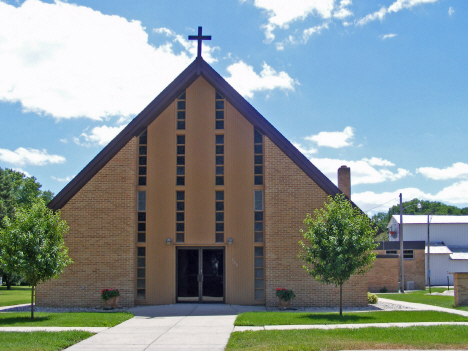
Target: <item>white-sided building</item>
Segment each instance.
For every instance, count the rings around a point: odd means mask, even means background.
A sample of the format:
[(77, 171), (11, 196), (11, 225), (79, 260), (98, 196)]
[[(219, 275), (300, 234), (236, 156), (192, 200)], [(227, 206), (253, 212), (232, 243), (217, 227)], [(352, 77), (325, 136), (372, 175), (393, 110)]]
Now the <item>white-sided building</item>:
[[(427, 245), (428, 241), (428, 227), (430, 236), (430, 257), (431, 285), (446, 285), (448, 276), (450, 285), (453, 285), (453, 275), (449, 274), (451, 272), (468, 272), (468, 216), (429, 215), (429, 226), (428, 223), (428, 215), (403, 215), (403, 235), (404, 241), (425, 241), (426, 245), (426, 285), (428, 274), (428, 249)], [(393, 215), (387, 226), (389, 233), (389, 241), (399, 241), (399, 235), (400, 215)]]

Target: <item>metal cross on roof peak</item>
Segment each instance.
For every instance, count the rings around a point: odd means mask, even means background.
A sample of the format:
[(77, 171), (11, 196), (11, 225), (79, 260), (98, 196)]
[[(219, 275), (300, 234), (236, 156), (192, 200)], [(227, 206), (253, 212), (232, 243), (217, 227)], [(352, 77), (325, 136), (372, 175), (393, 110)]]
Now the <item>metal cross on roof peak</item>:
[(198, 42), (198, 46), (197, 57), (201, 57), (202, 45), (202, 41), (205, 40), (211, 40), (211, 36), (203, 36), (202, 33), (202, 28), (200, 25), (198, 28), (198, 35), (196, 36), (191, 35), (189, 36), (189, 40), (197, 40)]

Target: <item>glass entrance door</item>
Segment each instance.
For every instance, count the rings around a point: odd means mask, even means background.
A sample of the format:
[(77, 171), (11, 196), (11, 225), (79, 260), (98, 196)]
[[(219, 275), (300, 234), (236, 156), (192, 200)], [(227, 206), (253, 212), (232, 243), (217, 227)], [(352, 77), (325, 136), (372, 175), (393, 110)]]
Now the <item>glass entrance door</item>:
[(224, 302), (224, 248), (177, 248), (177, 302)]

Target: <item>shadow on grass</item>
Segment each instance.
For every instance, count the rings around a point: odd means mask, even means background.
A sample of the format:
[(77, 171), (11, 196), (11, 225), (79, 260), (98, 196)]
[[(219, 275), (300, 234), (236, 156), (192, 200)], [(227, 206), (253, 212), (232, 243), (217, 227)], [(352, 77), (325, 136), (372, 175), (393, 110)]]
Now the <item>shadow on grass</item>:
[(359, 321), (363, 321), (365, 323), (371, 323), (376, 318), (368, 315), (357, 316), (355, 315), (348, 315), (344, 314), (343, 316), (327, 314), (318, 314), (314, 313), (309, 315), (300, 316), (299, 318), (317, 321), (331, 322), (335, 322), (336, 324), (343, 323), (355, 323)]
[(0, 326), (2, 326), (6, 325), (10, 326), (15, 323), (15, 326), (19, 326), (19, 324), (25, 324), (38, 323), (51, 320), (51, 316), (40, 316), (36, 317), (33, 319), (30, 318), (30, 316), (24, 317), (18, 317), (4, 318), (0, 319)]

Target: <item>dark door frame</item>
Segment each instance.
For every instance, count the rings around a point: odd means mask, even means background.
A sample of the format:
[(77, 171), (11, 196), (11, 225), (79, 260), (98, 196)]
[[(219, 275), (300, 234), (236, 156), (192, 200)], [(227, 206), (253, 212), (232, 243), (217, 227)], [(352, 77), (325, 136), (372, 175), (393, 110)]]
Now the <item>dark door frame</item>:
[(226, 250), (225, 246), (176, 246), (176, 255), (175, 276), (176, 290), (175, 288), (176, 299), (176, 303), (189, 303), (186, 301), (179, 301), (178, 298), (178, 254), (179, 250), (199, 250), (199, 266), (198, 271), (201, 276), (201, 270), (203, 263), (203, 250), (221, 250), (223, 253), (223, 258), (224, 262), (223, 267), (223, 300), (218, 302), (208, 301), (202, 301), (203, 296), (202, 291), (202, 281), (198, 281), (199, 285), (199, 300), (192, 303), (225, 303), (226, 297)]

